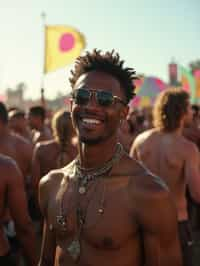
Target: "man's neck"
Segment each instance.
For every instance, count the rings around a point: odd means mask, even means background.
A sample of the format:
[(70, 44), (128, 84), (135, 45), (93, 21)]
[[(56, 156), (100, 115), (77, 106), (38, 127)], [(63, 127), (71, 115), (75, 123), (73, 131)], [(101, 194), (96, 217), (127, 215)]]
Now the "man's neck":
[(182, 126), (178, 128), (174, 131), (175, 134), (181, 136), (183, 133), (183, 127)]
[[(175, 135), (180, 136), (183, 134), (183, 127), (182, 126), (178, 128), (173, 130), (174, 131), (162, 130), (161, 131), (162, 132), (166, 134), (171, 134)], [(160, 131), (159, 129), (155, 129), (155, 130), (160, 132)]]
[(116, 137), (113, 139), (106, 140), (97, 144), (91, 145), (83, 143), (79, 143), (79, 153), (81, 166), (85, 167), (86, 168), (93, 168), (98, 167), (102, 165), (106, 162), (110, 160), (114, 154), (116, 150), (117, 139)]

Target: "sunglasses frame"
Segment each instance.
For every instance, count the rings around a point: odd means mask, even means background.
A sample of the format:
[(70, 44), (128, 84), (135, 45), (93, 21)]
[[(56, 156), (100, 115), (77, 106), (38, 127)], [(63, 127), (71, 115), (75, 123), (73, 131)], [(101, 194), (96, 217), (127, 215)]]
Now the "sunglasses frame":
[[(99, 105), (105, 107), (109, 107), (109, 106), (113, 105), (116, 100), (125, 106), (127, 105), (125, 101), (124, 101), (119, 97), (115, 95), (112, 94), (112, 92), (103, 90), (90, 90), (86, 88), (81, 88), (74, 90), (71, 94), (72, 98), (75, 102), (76, 104), (83, 105), (87, 105), (93, 95), (95, 96), (95, 99), (98, 104)], [(112, 102), (109, 102), (111, 103), (107, 105), (101, 104), (98, 98), (98, 93), (100, 93), (103, 92), (111, 95)], [(78, 103), (77, 98), (76, 100), (77, 96), (79, 90), (80, 91), (82, 90), (87, 92), (89, 96), (87, 102), (85, 103)]]

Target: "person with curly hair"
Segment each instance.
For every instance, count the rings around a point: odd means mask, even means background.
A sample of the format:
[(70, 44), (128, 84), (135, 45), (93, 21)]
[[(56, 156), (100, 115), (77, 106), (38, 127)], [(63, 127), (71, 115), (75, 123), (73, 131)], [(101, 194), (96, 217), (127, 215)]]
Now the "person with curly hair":
[(120, 58), (119, 54), (114, 51), (104, 53), (98, 50), (94, 50), (80, 57), (76, 61), (74, 70), (70, 79), (72, 88), (71, 111), (72, 120), (78, 139), (78, 156), (69, 164), (63, 168), (51, 172), (42, 178), (39, 185), (39, 198), (40, 206), (44, 219), (43, 242), (39, 266), (71, 266), (75, 265), (84, 266), (142, 266), (181, 266), (181, 257), (176, 218), (176, 210), (167, 187), (159, 177), (154, 176), (135, 160), (131, 159), (122, 146), (118, 141), (118, 133), (120, 122), (126, 118), (128, 111), (128, 103), (134, 94), (133, 80), (137, 78), (134, 68), (124, 68), (124, 62)]
[(195, 144), (185, 138), (182, 133), (185, 125), (192, 123), (192, 112), (189, 95), (185, 90), (172, 88), (164, 90), (157, 98), (153, 110), (153, 118), (154, 128), (141, 133), (135, 140), (131, 149), (130, 155), (140, 161), (151, 170), (151, 172), (162, 177), (169, 187), (176, 205), (178, 216), (178, 220), (179, 234), (181, 242), (184, 266), (192, 265), (192, 251), (193, 241), (188, 216), (186, 194), (186, 184), (188, 187), (191, 195), (195, 201), (200, 202), (200, 189), (199, 154), (198, 150)]

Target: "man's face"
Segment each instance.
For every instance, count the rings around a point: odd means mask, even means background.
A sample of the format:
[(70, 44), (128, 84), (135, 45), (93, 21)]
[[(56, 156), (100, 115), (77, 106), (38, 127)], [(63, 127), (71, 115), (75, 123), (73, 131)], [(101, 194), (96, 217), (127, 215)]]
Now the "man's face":
[(119, 81), (112, 76), (108, 74), (102, 72), (96, 71), (92, 71), (85, 74), (81, 75), (74, 86), (73, 91), (76, 93), (78, 89), (84, 88), (90, 92), (93, 92), (89, 99), (89, 101), (83, 104), (77, 103), (73, 100), (71, 108), (72, 114), (72, 122), (80, 141), (89, 144), (93, 144), (98, 143), (115, 135), (116, 134), (120, 123), (120, 119), (124, 119), (126, 116), (128, 107), (123, 105), (122, 103), (117, 100), (112, 104), (108, 106), (104, 106), (100, 105), (97, 101), (95, 92), (100, 91), (111, 92), (113, 95), (118, 97), (125, 101), (125, 96), (120, 86)]
[(18, 130), (22, 130), (26, 129), (27, 125), (27, 121), (25, 117), (19, 116), (21, 117), (13, 117), (9, 119), (9, 127), (12, 129), (17, 131)]
[(29, 112), (28, 119), (28, 123), (31, 129), (37, 129), (38, 121), (38, 117), (30, 113)]

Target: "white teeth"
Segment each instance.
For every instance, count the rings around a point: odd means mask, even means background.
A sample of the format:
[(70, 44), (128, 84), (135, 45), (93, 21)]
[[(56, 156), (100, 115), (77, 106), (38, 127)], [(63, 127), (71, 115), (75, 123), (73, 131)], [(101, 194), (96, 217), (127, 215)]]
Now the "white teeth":
[(100, 124), (100, 121), (95, 119), (83, 118), (82, 121), (89, 124)]

